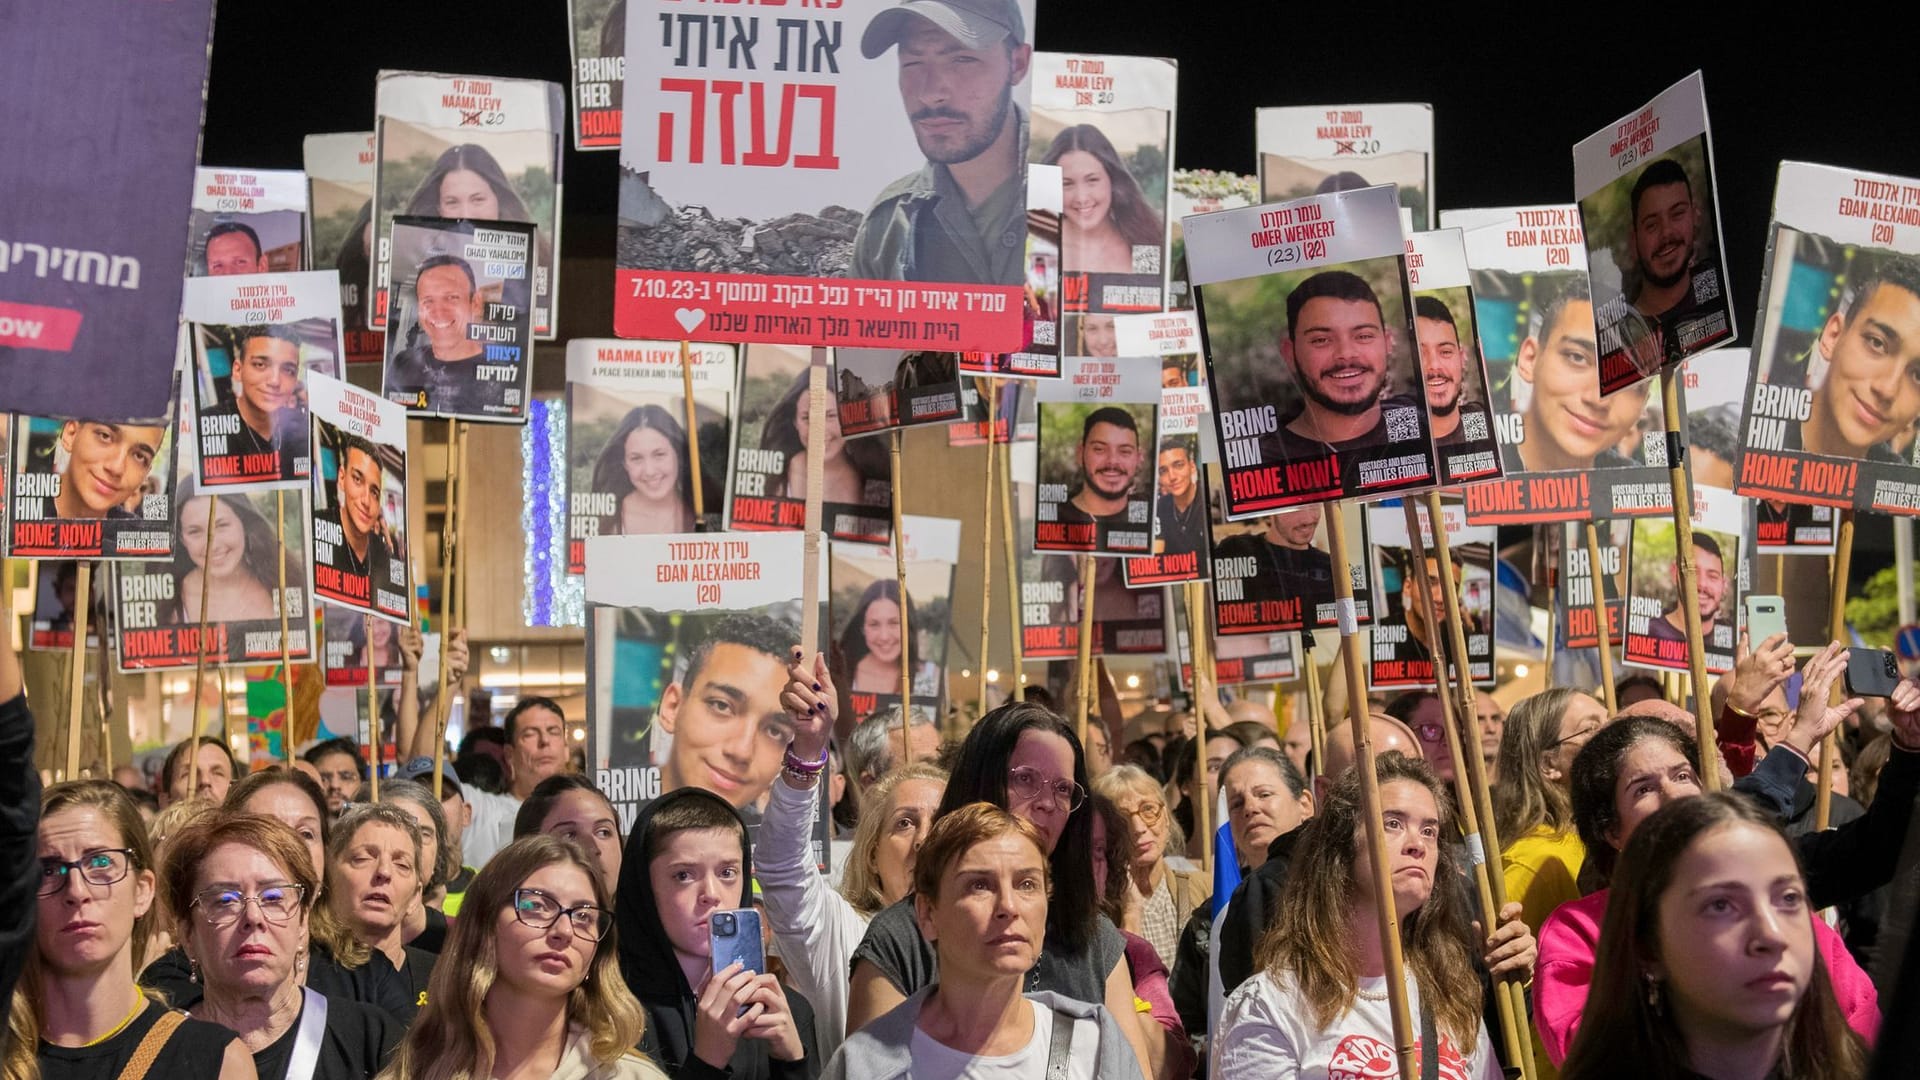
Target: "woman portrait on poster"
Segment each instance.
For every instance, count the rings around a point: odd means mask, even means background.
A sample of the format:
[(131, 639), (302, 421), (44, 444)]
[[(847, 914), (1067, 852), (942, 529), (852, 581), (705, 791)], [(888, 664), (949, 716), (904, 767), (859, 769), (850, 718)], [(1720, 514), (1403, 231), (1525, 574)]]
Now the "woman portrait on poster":
[[(373, 619), (373, 656), (370, 663), (382, 671), (397, 671), (403, 664), (394, 624), (382, 619)], [(357, 614), (341, 611), (336, 617), (347, 626), (346, 637), (350, 645), (350, 654), (345, 665), (348, 670), (360, 673), (361, 680), (369, 661), (367, 653), (367, 621)]]
[[(869, 484), (885, 486), (890, 482), (890, 465), (881, 439), (844, 440), (841, 434), (836, 405), (829, 389), (826, 410), (827, 425), (822, 439), (823, 463), (823, 502), (880, 507), (889, 505), (887, 495), (867, 496)], [(808, 440), (809, 372), (803, 368), (792, 385), (770, 411), (761, 438), (761, 449), (782, 451), (786, 465), (785, 475), (769, 485), (769, 496), (796, 499), (806, 498), (807, 477), (806, 448)]]
[[(864, 591), (841, 636), (840, 647), (843, 669), (850, 673), (849, 690), (859, 693), (897, 694), (900, 688), (901, 654), (905, 646), (915, 695), (936, 695), (939, 689), (940, 667), (920, 657), (916, 631), (922, 624), (909, 596), (906, 602), (907, 625), (902, 625), (901, 591), (897, 580), (875, 579)], [(916, 640), (904, 640), (911, 634)]]
[[(1061, 167), (1063, 184), (1062, 263), (1066, 273), (1139, 273), (1134, 260), (1134, 249), (1147, 246), (1158, 254), (1167, 239), (1164, 221), (1147, 203), (1146, 197), (1107, 136), (1093, 125), (1081, 124), (1066, 128), (1054, 138), (1041, 162)], [(1158, 273), (1158, 259), (1150, 271)]]
[[(176, 585), (173, 598), (163, 614), (163, 623), (181, 625), (200, 621), (202, 588), (211, 587), (204, 606), (210, 623), (278, 620), (275, 600), (281, 572), (276, 557), (283, 561), (290, 591), (305, 581), (306, 575), (295, 555), (278, 540), (274, 525), (257, 510), (247, 495), (229, 495), (217, 500), (210, 543), (208, 537), (208, 495), (197, 493), (191, 481), (182, 483), (175, 494), (173, 557), (169, 571)], [(304, 616), (304, 605), (294, 605), (287, 614), (296, 619)]]
[(536, 224), (533, 265), (546, 266), (550, 261), (550, 242), (524, 200), (512, 186), (503, 168), (488, 150), (470, 143), (453, 146), (440, 154), (407, 203), (404, 213), (409, 215), (480, 221), (509, 221)]
[[(617, 512), (600, 519), (600, 535), (627, 535), (695, 532), (696, 526), (685, 428), (667, 408), (656, 404), (645, 404), (628, 411), (594, 463), (590, 491), (615, 495)], [(702, 490), (717, 500), (718, 487), (703, 469)]]

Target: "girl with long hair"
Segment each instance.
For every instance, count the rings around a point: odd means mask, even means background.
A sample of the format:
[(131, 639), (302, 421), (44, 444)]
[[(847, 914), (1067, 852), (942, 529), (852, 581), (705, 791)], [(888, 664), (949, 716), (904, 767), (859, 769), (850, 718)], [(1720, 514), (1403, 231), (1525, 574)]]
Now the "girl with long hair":
[(1714, 793), (1670, 803), (1641, 822), (1622, 853), (1612, 880), (1619, 899), (1606, 913), (1583, 1023), (1560, 1074), (1563, 1080), (1614, 1077), (1629, 1071), (1648, 1080), (1682, 1080), (1702, 1075), (1727, 1080), (1793, 1077), (1797, 1080), (1848, 1080), (1865, 1075), (1866, 1047), (1842, 1014), (1815, 939), (1815, 916), (1792, 846), (1776, 821), (1740, 794)]
[(1135, 247), (1161, 248), (1167, 241), (1164, 219), (1147, 204), (1146, 197), (1107, 136), (1093, 125), (1081, 124), (1066, 128), (1053, 139), (1041, 161), (1045, 164), (1060, 166), (1063, 174), (1062, 265), (1066, 273), (1135, 273), (1133, 254)]
[[(170, 574), (176, 583), (173, 598), (162, 606), (162, 622), (177, 625), (199, 622), (202, 588), (212, 588), (206, 602), (207, 619), (212, 622), (268, 621), (280, 618), (274, 602), (282, 566), (290, 589), (302, 585), (307, 576), (298, 559), (278, 540), (274, 524), (260, 514), (246, 495), (229, 495), (216, 502), (211, 540), (208, 536), (207, 492), (196, 493), (192, 481), (185, 481), (176, 489), (173, 552)], [(288, 609), (296, 623), (305, 613), (300, 609)]]
[(597, 867), (573, 844), (544, 834), (517, 839), (489, 859), (466, 892), (462, 917), (455, 921), (423, 1007), (381, 1080), (523, 1080), (663, 1080), (661, 1070), (634, 1050), (644, 1036), (645, 1016), (622, 975), (614, 929), (613, 898)]
[[(837, 407), (830, 391), (825, 411), (827, 426), (822, 438), (823, 468), (823, 502), (846, 505), (880, 507), (889, 505), (891, 466), (880, 439), (842, 439)], [(769, 486), (769, 497), (805, 498), (807, 483), (806, 451), (809, 432), (809, 372), (804, 368), (770, 411), (762, 431), (760, 449), (783, 452), (786, 469), (784, 476)]]
[(1522, 904), (1524, 920), (1536, 934), (1556, 907), (1579, 896), (1577, 881), (1586, 853), (1574, 828), (1568, 787), (1574, 756), (1609, 721), (1605, 708), (1587, 692), (1560, 686), (1535, 694), (1516, 704), (1505, 722), (1499, 755), (1500, 783), (1493, 787), (1495, 822), (1504, 846), (1501, 856), (1506, 895)]
[[(669, 410), (655, 403), (632, 408), (624, 417), (594, 463), (589, 490), (616, 496), (616, 512), (600, 520), (601, 535), (624, 535), (693, 532), (696, 525), (692, 500), (692, 472), (685, 427)], [(719, 490), (702, 470), (702, 490), (717, 499)]]
[(938, 695), (940, 668), (922, 658), (913, 630), (922, 624), (910, 596), (905, 598), (905, 620), (903, 626), (902, 593), (898, 580), (878, 577), (866, 587), (847, 622), (839, 643), (842, 669), (848, 673), (851, 692), (898, 695), (901, 681), (901, 657), (904, 649), (912, 676), (913, 695)]

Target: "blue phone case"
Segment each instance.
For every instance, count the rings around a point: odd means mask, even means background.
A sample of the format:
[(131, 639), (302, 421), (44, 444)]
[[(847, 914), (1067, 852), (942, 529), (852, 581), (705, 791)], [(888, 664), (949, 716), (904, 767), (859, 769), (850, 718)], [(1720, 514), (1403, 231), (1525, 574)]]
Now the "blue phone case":
[(760, 914), (755, 908), (714, 911), (709, 919), (712, 970), (718, 972), (737, 962), (756, 974), (765, 973), (766, 967)]

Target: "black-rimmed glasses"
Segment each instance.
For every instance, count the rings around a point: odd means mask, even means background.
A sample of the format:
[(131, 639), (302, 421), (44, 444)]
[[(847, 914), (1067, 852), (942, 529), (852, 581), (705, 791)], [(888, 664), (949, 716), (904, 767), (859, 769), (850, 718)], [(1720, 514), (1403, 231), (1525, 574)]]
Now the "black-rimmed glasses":
[(524, 925), (540, 930), (551, 929), (563, 916), (569, 921), (574, 935), (597, 942), (603, 940), (612, 929), (613, 921), (611, 912), (591, 904), (581, 904), (570, 908), (564, 907), (552, 896), (538, 889), (522, 888), (514, 891), (513, 908), (516, 919)]
[(50, 857), (40, 857), (41, 874), (37, 894), (42, 897), (53, 896), (65, 891), (71, 873), (78, 871), (83, 882), (98, 886), (109, 886), (124, 880), (133, 868), (133, 849), (103, 849), (87, 852), (79, 860), (66, 860)]

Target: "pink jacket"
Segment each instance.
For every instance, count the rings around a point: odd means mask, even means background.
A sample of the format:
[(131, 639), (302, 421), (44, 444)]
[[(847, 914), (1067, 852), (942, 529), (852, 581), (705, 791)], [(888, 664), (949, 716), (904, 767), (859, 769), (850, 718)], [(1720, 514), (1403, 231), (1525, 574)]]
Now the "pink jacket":
[[(1592, 980), (1598, 943), (1610, 890), (1602, 890), (1559, 906), (1542, 926), (1538, 941), (1538, 963), (1534, 986), (1534, 1014), (1541, 1041), (1554, 1066), (1564, 1062), (1576, 1033)], [(1840, 936), (1819, 918), (1813, 918), (1815, 941), (1824, 961), (1836, 998), (1850, 1026), (1872, 1045), (1881, 1020), (1875, 987), (1847, 950)]]

